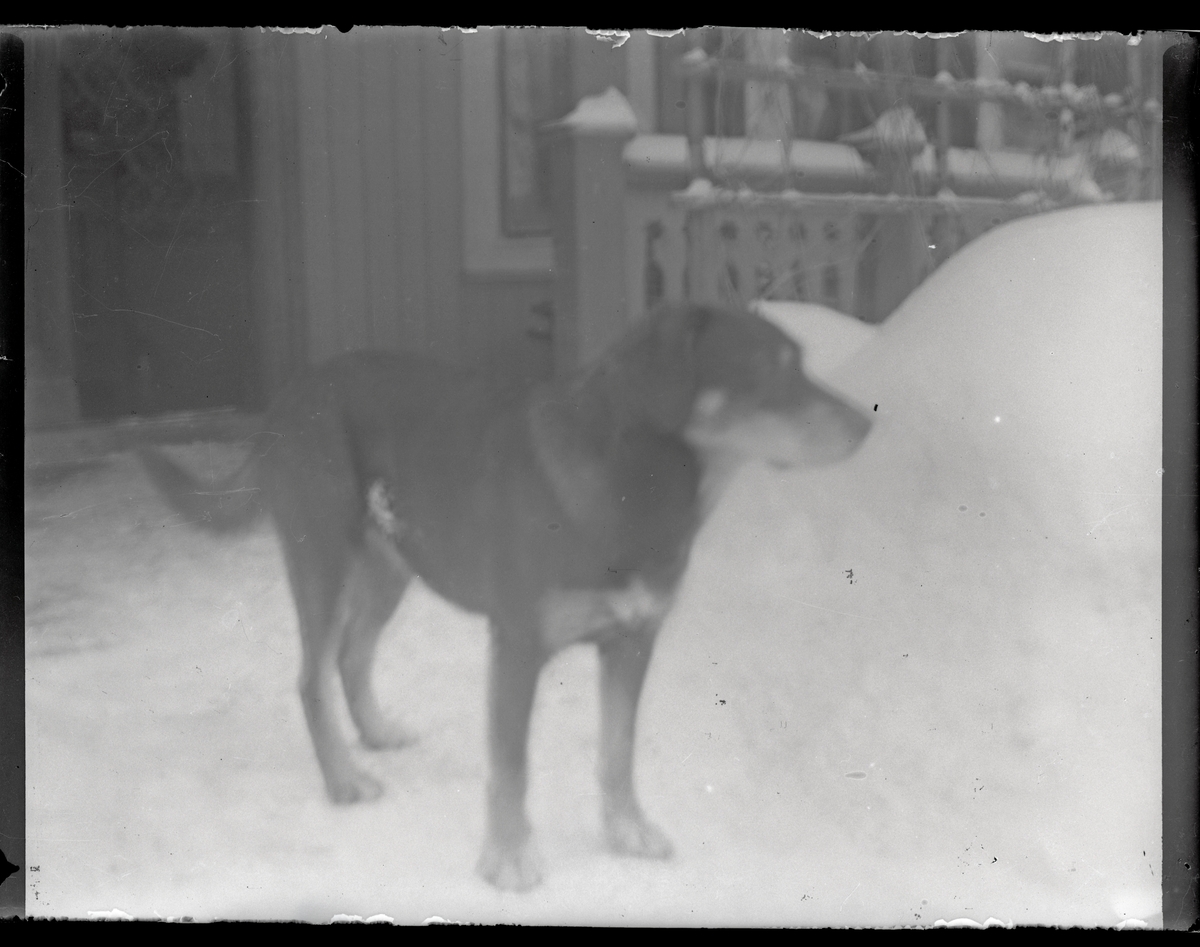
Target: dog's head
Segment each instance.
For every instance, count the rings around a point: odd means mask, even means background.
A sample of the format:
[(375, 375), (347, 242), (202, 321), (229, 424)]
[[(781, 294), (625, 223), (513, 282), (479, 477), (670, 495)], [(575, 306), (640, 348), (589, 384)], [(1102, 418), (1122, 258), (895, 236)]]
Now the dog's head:
[(783, 467), (808, 467), (834, 462), (852, 454), (872, 426), (864, 414), (811, 380), (804, 372), (801, 348), (773, 324), (753, 313), (690, 305), (661, 306), (621, 346), (626, 352), (623, 363), (638, 369), (622, 381), (630, 387), (628, 393), (648, 405), (658, 425), (679, 432), (696, 450), (730, 459), (758, 459)]

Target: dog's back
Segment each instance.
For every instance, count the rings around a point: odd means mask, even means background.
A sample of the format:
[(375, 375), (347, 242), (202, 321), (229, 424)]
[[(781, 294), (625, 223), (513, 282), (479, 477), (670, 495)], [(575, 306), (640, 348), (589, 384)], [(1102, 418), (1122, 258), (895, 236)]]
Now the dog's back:
[(518, 385), (503, 385), (430, 359), (401, 353), (353, 352), (302, 372), (276, 397), (261, 430), (252, 435), (249, 455), (238, 469), (224, 478), (203, 478), (192, 473), (157, 449), (143, 446), (137, 453), (152, 482), (169, 505), (192, 525), (215, 533), (244, 529), (265, 511), (288, 522), (293, 506), (312, 490), (324, 499), (340, 493), (354, 494), (353, 508), (364, 508), (365, 485), (391, 475), (409, 482), (439, 484), (430, 498), (443, 510), (448, 504), (437, 497), (461, 493), (463, 483), (477, 475), (476, 463), (487, 430), (521, 397)]

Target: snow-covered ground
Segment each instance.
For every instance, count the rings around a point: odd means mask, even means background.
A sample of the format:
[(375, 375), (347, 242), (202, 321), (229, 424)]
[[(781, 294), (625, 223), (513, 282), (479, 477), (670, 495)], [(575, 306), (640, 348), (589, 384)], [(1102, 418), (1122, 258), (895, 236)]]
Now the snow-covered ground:
[[(362, 756), (389, 789), (377, 803), (342, 809), (327, 804), (295, 690), (299, 651), (289, 593), (269, 526), (233, 540), (200, 535), (171, 517), (126, 454), (27, 490), (27, 716), (29, 913), (58, 916), (116, 909), (135, 915), (329, 919), (338, 914), (424, 920), (615, 924), (933, 925), (938, 919), (1071, 924), (1160, 923), (1160, 662), (1161, 253), (1159, 208), (1129, 205), (1063, 212), (1002, 227), (966, 249), (916, 292), (876, 335), (811, 308), (774, 315), (808, 338), (813, 370), (870, 410), (878, 423), (858, 455), (834, 468), (785, 474), (747, 469), (700, 536), (683, 592), (656, 650), (641, 717), (638, 763), (644, 806), (676, 842), (676, 858), (662, 863), (613, 858), (602, 849), (595, 782), (597, 698), (595, 655), (583, 648), (566, 652), (545, 671), (533, 725), (530, 806), (548, 877), (529, 895), (495, 893), (472, 873), (484, 829), (484, 625), (418, 588), (402, 606), (382, 647), (377, 676), (382, 699), (422, 734), (412, 749)], [(229, 464), (231, 448), (197, 444), (186, 452), (196, 464)]]

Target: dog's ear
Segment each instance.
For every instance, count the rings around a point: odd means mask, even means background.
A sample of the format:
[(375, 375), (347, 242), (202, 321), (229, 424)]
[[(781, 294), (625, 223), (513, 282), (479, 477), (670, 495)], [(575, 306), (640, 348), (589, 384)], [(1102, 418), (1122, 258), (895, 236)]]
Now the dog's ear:
[(607, 390), (611, 405), (619, 408), (620, 412), (650, 420), (655, 427), (665, 431), (680, 431), (691, 415), (699, 377), (700, 343), (723, 313), (720, 309), (693, 304), (667, 303), (654, 308), (587, 377), (586, 383), (600, 385)]
[(703, 337), (720, 314), (721, 310), (694, 304), (670, 304), (657, 308), (650, 316), (653, 326), (653, 332), (643, 365), (644, 377), (629, 380), (636, 387), (643, 388), (647, 393), (639, 408), (660, 430), (679, 431), (685, 425), (692, 412), (699, 375), (698, 352)]

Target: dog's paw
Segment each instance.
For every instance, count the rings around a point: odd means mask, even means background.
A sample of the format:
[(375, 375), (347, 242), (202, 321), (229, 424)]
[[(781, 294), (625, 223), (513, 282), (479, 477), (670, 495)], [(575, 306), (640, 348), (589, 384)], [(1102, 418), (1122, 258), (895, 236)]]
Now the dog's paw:
[(383, 784), (371, 776), (364, 772), (356, 770), (335, 780), (330, 780), (327, 785), (328, 792), (332, 801), (337, 804), (348, 804), (373, 801), (381, 796), (384, 790)]
[(639, 813), (608, 816), (605, 821), (605, 833), (608, 846), (615, 853), (647, 858), (664, 859), (669, 858), (673, 852), (673, 846), (664, 833)]
[(477, 866), (478, 873), (486, 880), (500, 890), (520, 892), (530, 890), (542, 881), (541, 859), (531, 841), (527, 840), (515, 848), (506, 848), (490, 840), (486, 845)]

